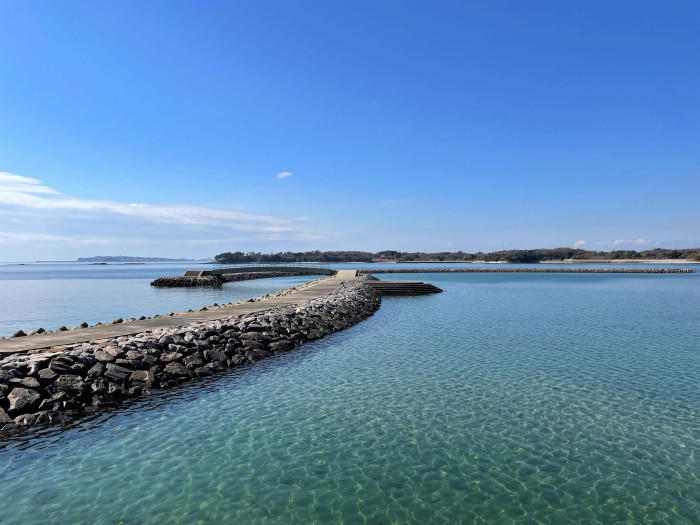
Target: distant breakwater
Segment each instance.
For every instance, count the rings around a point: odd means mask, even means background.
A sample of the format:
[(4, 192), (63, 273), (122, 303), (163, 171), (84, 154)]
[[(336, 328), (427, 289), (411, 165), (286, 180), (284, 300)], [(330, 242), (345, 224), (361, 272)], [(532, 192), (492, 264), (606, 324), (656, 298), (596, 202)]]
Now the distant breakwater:
[(380, 307), (381, 297), (360, 281), (345, 284), (327, 295), (297, 304), (278, 307), (248, 315), (186, 324), (182, 326), (76, 344), (69, 347), (38, 350), (23, 354), (15, 354), (0, 360), (0, 437), (13, 435), (30, 426), (64, 424), (85, 414), (118, 406), (125, 401), (147, 394), (154, 389), (163, 389), (292, 350), (303, 343), (349, 327), (370, 316)]
[(548, 268), (505, 268), (499, 267), (497, 268), (425, 268), (411, 269), (412, 268), (392, 269), (360, 270), (358, 274), (383, 274), (406, 273), (596, 273), (619, 274), (682, 274), (695, 273), (696, 270), (680, 268)]
[(211, 286), (220, 286), (225, 283), (239, 281), (256, 279), (293, 276), (297, 274), (284, 272), (269, 271), (271, 272), (245, 272), (216, 275), (188, 276), (173, 276), (158, 278), (151, 282), (151, 286), (158, 287), (188, 287)]

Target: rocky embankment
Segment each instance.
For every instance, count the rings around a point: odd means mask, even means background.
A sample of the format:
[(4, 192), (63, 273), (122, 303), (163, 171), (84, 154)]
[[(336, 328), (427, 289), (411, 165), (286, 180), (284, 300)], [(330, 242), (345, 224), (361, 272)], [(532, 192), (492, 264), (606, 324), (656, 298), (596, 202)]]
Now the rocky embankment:
[(380, 296), (360, 282), (345, 284), (329, 295), (295, 305), (281, 307), (253, 314), (185, 325), (179, 327), (79, 344), (69, 349), (54, 348), (13, 355), (0, 360), (0, 436), (11, 435), (33, 425), (62, 424), (87, 413), (116, 406), (129, 399), (149, 393), (152, 389), (164, 389), (196, 378), (208, 376), (227, 369), (256, 362), (266, 357), (286, 352), (303, 343), (349, 327), (373, 314), (381, 304)]
[(158, 287), (187, 287), (210, 286), (219, 286), (227, 282), (231, 282), (266, 278), (285, 277), (297, 275), (293, 273), (272, 271), (270, 272), (243, 272), (218, 275), (207, 275), (194, 277), (190, 276), (173, 276), (158, 278), (151, 282), (151, 286)]
[(358, 274), (382, 274), (405, 273), (607, 273), (656, 274), (696, 273), (693, 269), (675, 268), (549, 268), (506, 268), (502, 267), (486, 268), (416, 268), (360, 270)]

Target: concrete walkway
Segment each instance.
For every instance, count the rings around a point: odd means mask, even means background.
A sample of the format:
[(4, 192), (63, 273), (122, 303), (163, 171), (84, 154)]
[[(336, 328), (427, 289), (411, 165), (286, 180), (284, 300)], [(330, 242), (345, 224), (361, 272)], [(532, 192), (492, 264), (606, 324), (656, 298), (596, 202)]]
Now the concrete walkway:
[(115, 324), (103, 325), (43, 335), (36, 335), (0, 340), (0, 355), (22, 352), (36, 349), (57, 347), (150, 331), (180, 326), (191, 323), (241, 316), (277, 307), (290, 305), (318, 298), (333, 292), (346, 281), (352, 281), (357, 279), (355, 270), (338, 271), (338, 275), (324, 279), (283, 296), (273, 297), (254, 302), (212, 308), (205, 311), (174, 313), (174, 315)]
[(356, 278), (357, 276), (357, 270), (338, 270), (335, 276), (335, 279), (346, 280), (352, 280)]

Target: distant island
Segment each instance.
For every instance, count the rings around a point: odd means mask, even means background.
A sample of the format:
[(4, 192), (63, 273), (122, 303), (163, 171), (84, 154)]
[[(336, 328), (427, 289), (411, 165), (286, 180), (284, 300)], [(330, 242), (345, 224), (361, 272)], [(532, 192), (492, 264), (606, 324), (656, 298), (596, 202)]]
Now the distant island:
[(700, 262), (700, 248), (688, 249), (667, 249), (659, 248), (651, 250), (637, 251), (631, 250), (593, 251), (563, 247), (551, 249), (507, 250), (484, 253), (448, 252), (404, 252), (389, 250), (374, 253), (361, 251), (330, 251), (282, 252), (267, 254), (256, 252), (227, 252), (216, 255), (214, 261), (220, 264), (249, 263), (322, 262), (330, 263), (373, 262), (394, 262), (399, 263), (414, 262), (495, 262), (518, 263), (567, 262), (592, 262), (601, 261), (624, 262), (641, 262), (645, 261), (660, 262), (676, 261), (681, 262)]
[(156, 257), (142, 257), (120, 256), (95, 256), (91, 257), (78, 258), (76, 262), (100, 263), (131, 263), (136, 262), (140, 263), (151, 262), (190, 262), (195, 260), (193, 259), (176, 259)]

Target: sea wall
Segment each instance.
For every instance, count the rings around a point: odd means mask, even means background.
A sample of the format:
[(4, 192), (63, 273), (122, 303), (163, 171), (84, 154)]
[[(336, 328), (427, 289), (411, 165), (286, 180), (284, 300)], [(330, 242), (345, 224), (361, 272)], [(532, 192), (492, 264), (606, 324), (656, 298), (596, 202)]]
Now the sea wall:
[(188, 276), (173, 276), (158, 278), (151, 282), (151, 286), (158, 287), (187, 287), (210, 286), (219, 286), (227, 282), (231, 282), (256, 279), (293, 276), (297, 274), (285, 272), (269, 271), (271, 272), (243, 272), (218, 275)]
[(349, 327), (371, 315), (380, 307), (381, 298), (362, 282), (346, 283), (326, 296), (290, 306), (285, 306), (248, 315), (190, 324), (179, 327), (79, 344), (72, 348), (34, 351), (27, 354), (15, 354), (0, 360), (0, 436), (11, 435), (33, 425), (62, 424), (87, 413), (117, 406), (127, 400), (147, 394), (154, 389), (162, 389), (289, 351), (303, 343)]
[(693, 269), (675, 268), (553, 268), (549, 267), (545, 268), (510, 268), (498, 267), (486, 268), (481, 267), (477, 268), (415, 268), (359, 270), (358, 274), (382, 274), (405, 273), (602, 273), (625, 274), (678, 274), (695, 273)]

